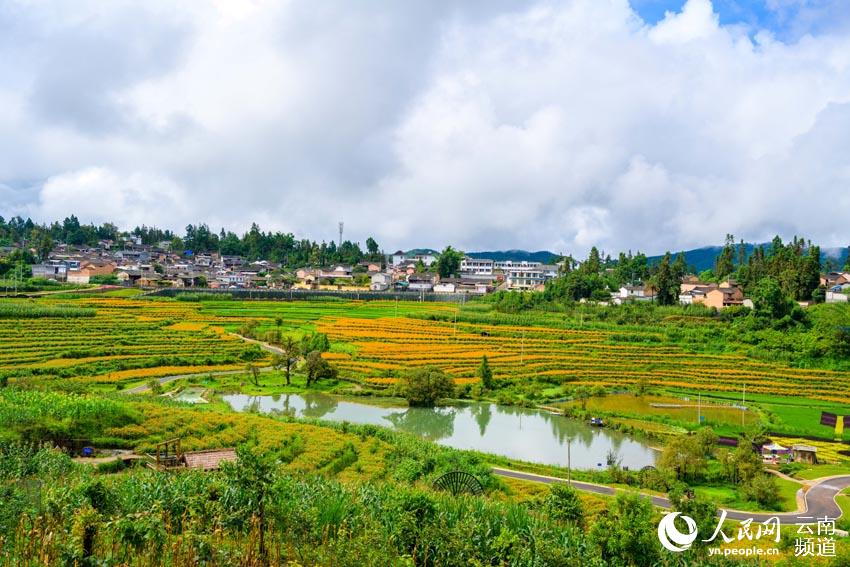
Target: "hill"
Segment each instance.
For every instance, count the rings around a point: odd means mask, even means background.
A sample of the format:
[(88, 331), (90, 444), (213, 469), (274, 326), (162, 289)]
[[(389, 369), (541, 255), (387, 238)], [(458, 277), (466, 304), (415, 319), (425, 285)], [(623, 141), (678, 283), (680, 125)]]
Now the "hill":
[(508, 260), (517, 261), (532, 261), (547, 264), (554, 262), (558, 255), (548, 251), (504, 250), (506, 251), (491, 251), (467, 252), (466, 254), (473, 258), (482, 258), (491, 259), (495, 261), (504, 261)]
[[(722, 246), (707, 246), (703, 247), (684, 251), (686, 263), (694, 268), (697, 273), (714, 267), (715, 261), (722, 250)], [(846, 263), (848, 256), (848, 252), (847, 248), (822, 248), (821, 255), (822, 264), (826, 267), (829, 262), (836, 268), (841, 268)], [(770, 243), (759, 244), (745, 243), (747, 258), (757, 246), (764, 246), (769, 247)], [(663, 255), (649, 256), (648, 259), (649, 263), (652, 264), (659, 262)]]

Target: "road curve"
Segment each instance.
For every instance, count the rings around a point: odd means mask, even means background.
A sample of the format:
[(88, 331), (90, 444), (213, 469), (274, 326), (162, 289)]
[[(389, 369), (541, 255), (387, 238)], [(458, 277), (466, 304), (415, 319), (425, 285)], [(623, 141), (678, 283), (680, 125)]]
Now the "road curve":
[[(811, 486), (804, 496), (806, 507), (804, 511), (785, 513), (758, 513), (727, 509), (727, 518), (738, 520), (752, 519), (758, 523), (777, 516), (783, 524), (801, 524), (814, 523), (823, 518), (838, 519), (842, 513), (835, 500), (835, 496), (850, 485), (850, 475), (823, 478)], [(491, 469), (496, 475), (523, 480), (550, 484), (558, 482), (567, 482), (565, 479), (495, 467)], [(612, 496), (619, 490), (608, 486), (574, 480), (571, 484), (576, 489), (601, 495)], [(672, 505), (667, 497), (638, 493), (642, 496), (649, 498), (655, 506), (669, 509)]]

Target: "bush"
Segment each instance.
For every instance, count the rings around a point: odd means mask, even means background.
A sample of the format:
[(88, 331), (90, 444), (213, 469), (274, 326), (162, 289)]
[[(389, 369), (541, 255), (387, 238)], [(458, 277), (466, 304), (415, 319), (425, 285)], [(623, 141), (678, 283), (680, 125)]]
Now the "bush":
[(575, 524), (583, 527), (585, 518), (583, 506), (577, 491), (567, 484), (563, 483), (555, 483), (550, 486), (550, 491), (545, 500), (544, 507), (549, 517), (557, 521), (571, 523)]
[(410, 406), (433, 407), (439, 399), (452, 396), (455, 389), (453, 380), (440, 369), (432, 366), (415, 369), (409, 373), (402, 384), (402, 394)]
[(761, 474), (754, 477), (748, 481), (741, 484), (738, 491), (743, 499), (756, 502), (767, 508), (774, 509), (778, 509), (781, 504), (781, 500), (778, 486), (773, 476), (765, 474)]

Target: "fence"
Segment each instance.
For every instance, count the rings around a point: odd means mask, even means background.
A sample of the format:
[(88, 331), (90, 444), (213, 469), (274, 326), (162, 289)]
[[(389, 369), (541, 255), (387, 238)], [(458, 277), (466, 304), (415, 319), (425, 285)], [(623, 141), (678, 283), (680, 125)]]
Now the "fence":
[(199, 294), (220, 295), (230, 297), (235, 300), (278, 300), (283, 301), (316, 300), (336, 298), (350, 300), (361, 300), (368, 301), (381, 300), (385, 301), (390, 300), (430, 302), (458, 302), (462, 303), (474, 297), (463, 293), (444, 294), (440, 293), (412, 291), (354, 291), (308, 290), (295, 289), (285, 290), (235, 289), (178, 288), (159, 288), (145, 294), (153, 296), (176, 297), (181, 294)]

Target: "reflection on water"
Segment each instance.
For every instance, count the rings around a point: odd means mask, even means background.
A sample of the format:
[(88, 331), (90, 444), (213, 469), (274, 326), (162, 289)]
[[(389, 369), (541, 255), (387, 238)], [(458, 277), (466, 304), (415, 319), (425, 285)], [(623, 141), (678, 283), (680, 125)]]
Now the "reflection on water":
[(222, 398), (238, 411), (253, 409), (263, 412), (278, 412), (293, 416), (385, 426), (418, 435), (429, 440), (460, 449), (471, 449), (538, 463), (567, 465), (567, 443), (571, 438), (571, 462), (573, 467), (586, 469), (604, 467), (607, 453), (612, 449), (622, 460), (622, 464), (634, 468), (654, 464), (656, 451), (617, 432), (591, 427), (585, 423), (537, 410), (484, 403), (472, 403), (448, 407), (425, 408), (389, 407), (350, 401), (323, 394), (312, 393), (303, 395), (288, 394), (271, 396), (226, 395)]

